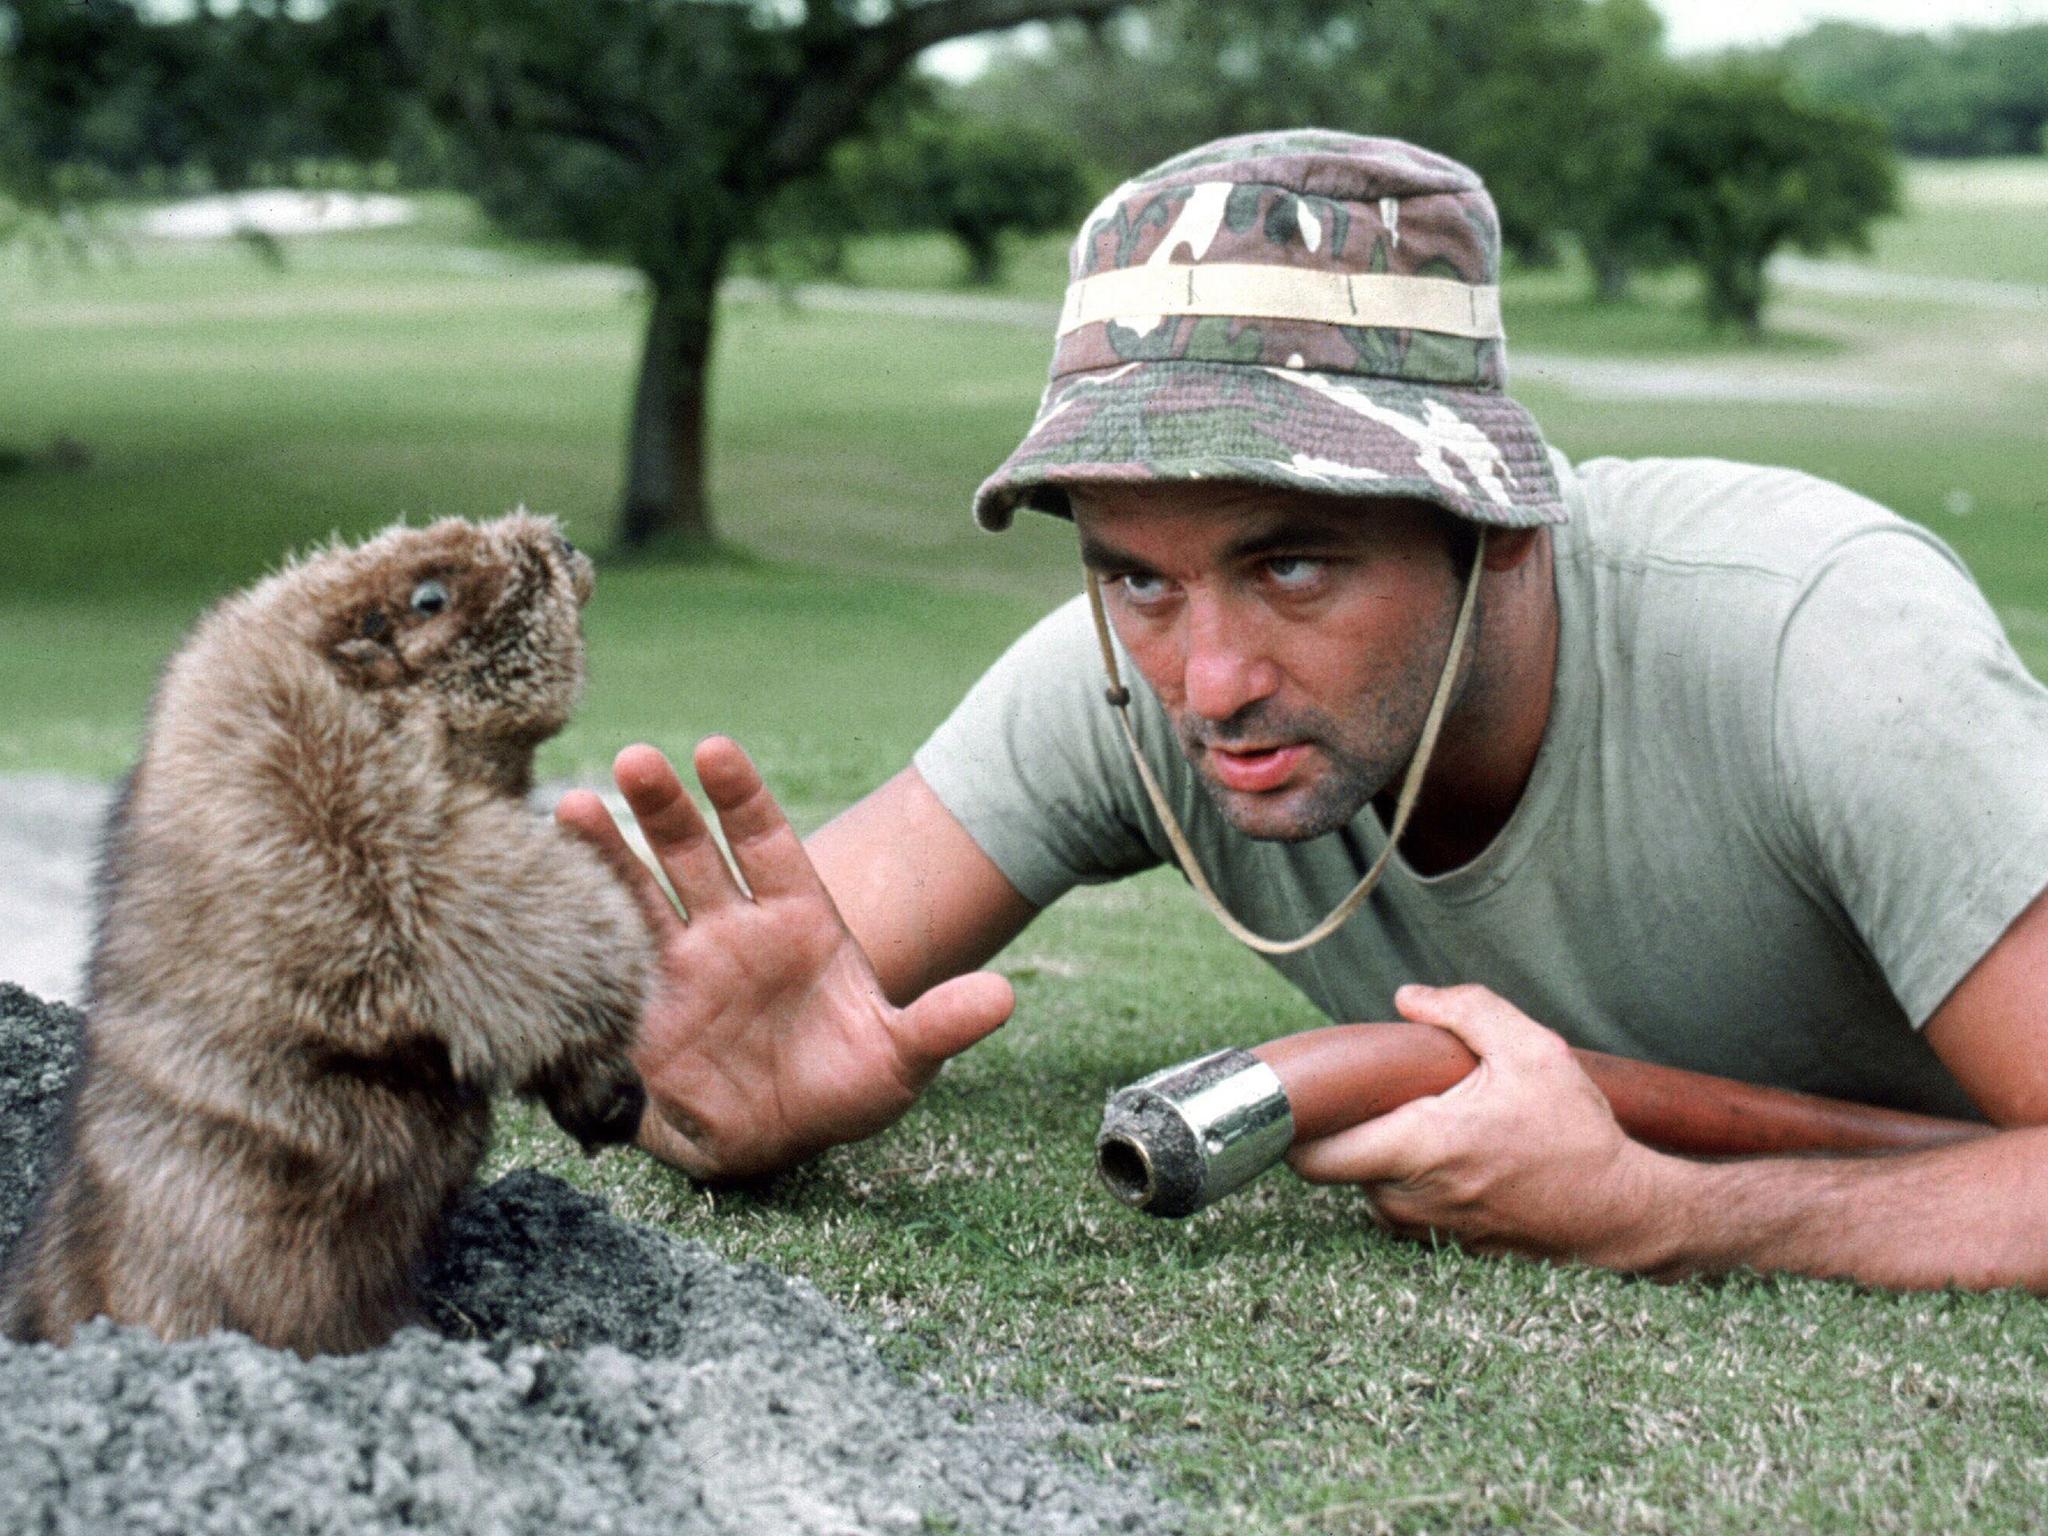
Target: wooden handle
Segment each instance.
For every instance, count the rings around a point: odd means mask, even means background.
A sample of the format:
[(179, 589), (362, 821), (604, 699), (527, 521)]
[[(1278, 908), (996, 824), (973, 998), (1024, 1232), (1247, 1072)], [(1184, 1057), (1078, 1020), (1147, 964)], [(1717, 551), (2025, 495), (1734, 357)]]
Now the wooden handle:
[[(1667, 1151), (1697, 1156), (1907, 1150), (1943, 1146), (1991, 1134), (1988, 1125), (1868, 1106), (1577, 1049), (1572, 1054), (1606, 1096), (1622, 1128), (1633, 1138)], [(1294, 1115), (1297, 1142), (1323, 1137), (1455, 1085), (1478, 1061), (1457, 1037), (1435, 1026), (1410, 1022), (1331, 1026), (1291, 1035), (1251, 1049), (1280, 1077)]]

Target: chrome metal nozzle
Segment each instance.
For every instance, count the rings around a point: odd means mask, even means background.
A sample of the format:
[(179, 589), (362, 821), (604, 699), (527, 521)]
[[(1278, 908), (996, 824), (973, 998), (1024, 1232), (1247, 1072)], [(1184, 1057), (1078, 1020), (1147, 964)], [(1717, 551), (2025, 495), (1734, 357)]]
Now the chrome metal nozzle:
[(1248, 1051), (1231, 1047), (1155, 1073), (1109, 1095), (1096, 1145), (1098, 1173), (1115, 1197), (1134, 1208), (1161, 1217), (1187, 1216), (1234, 1191), (1280, 1160), (1293, 1142), (1294, 1124), (1286, 1093), (1276, 1072)]

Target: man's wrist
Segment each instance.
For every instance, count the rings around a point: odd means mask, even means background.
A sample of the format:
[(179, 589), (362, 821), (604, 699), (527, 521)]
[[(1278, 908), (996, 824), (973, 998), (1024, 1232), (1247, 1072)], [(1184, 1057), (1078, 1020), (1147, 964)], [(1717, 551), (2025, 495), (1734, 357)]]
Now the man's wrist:
[(1599, 1233), (1593, 1245), (1575, 1255), (1583, 1261), (1626, 1272), (1658, 1275), (1684, 1272), (1688, 1237), (1694, 1229), (1709, 1170), (1705, 1165), (1656, 1150), (1631, 1139), (1617, 1158), (1607, 1180)]

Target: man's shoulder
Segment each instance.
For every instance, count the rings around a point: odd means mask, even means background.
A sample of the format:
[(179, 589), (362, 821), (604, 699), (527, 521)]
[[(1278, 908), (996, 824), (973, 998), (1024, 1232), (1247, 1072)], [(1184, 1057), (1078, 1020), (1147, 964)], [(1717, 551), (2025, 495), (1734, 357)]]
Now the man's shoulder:
[[(1012, 643), (995, 668), (1035, 685), (1068, 687), (1078, 681), (1087, 686), (1082, 690), (1099, 695), (1102, 686), (1098, 678), (1102, 670), (1099, 641), (1085, 595), (1076, 594), (1040, 617)], [(1125, 664), (1118, 649), (1120, 666)]]
[[(984, 728), (996, 728), (1028, 717), (1036, 733), (1045, 737), (1048, 750), (1071, 750), (1084, 737), (1110, 738), (1113, 713), (1105, 702), (1107, 679), (1099, 636), (1085, 595), (1076, 594), (1040, 617), (985, 669), (971, 694), (989, 706), (974, 713)], [(1149, 689), (1134, 688), (1135, 712), (1143, 728), (1153, 707)], [(1135, 679), (1135, 669), (1120, 645), (1114, 645), (1119, 674), (1127, 684)]]
[[(1800, 471), (1716, 459), (1595, 459), (1577, 469), (1579, 516), (1560, 543), (1559, 593), (1568, 615), (1583, 619), (1586, 644), (1637, 679), (1646, 705), (1663, 721), (1713, 720), (1721, 733), (1767, 743), (1771, 704), (1784, 680), (1788, 636), (1805, 633), (1813, 665), (1793, 672), (1794, 685), (1821, 688), (1888, 624), (1924, 631), (1997, 626), (1968, 572), (1950, 549), (1930, 532), (1846, 487)], [(1642, 667), (1645, 655), (1677, 664)]]
[(1846, 546), (1875, 534), (1895, 533), (1940, 548), (1937, 541), (1890, 509), (1838, 483), (1799, 470), (1710, 458), (1596, 458), (1576, 466), (1582, 516), (1570, 549), (1576, 557), (1675, 573), (1746, 575), (1795, 588), (1804, 584)]

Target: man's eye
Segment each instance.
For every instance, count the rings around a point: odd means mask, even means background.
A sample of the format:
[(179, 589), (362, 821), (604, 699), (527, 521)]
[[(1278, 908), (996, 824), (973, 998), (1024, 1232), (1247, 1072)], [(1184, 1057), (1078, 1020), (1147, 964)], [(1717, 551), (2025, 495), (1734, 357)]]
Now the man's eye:
[(1135, 604), (1146, 605), (1159, 601), (1167, 595), (1168, 584), (1164, 577), (1149, 574), (1127, 573), (1116, 578), (1126, 597)]
[(1275, 557), (1266, 561), (1266, 574), (1279, 586), (1290, 589), (1302, 589), (1311, 586), (1322, 577), (1327, 568), (1324, 561), (1306, 557)]

